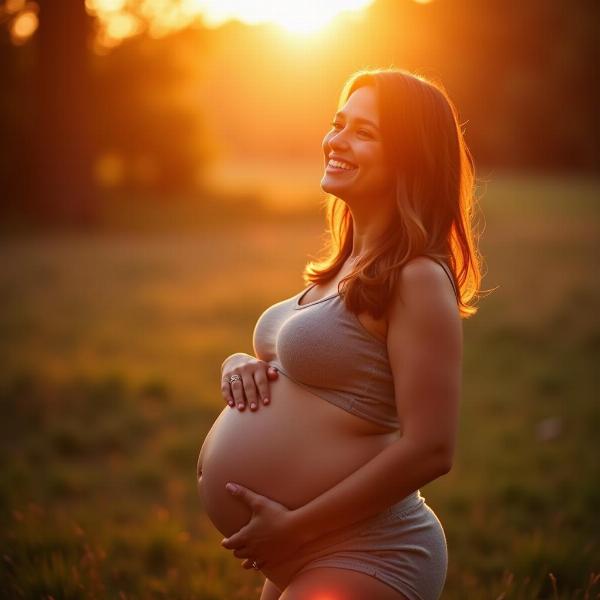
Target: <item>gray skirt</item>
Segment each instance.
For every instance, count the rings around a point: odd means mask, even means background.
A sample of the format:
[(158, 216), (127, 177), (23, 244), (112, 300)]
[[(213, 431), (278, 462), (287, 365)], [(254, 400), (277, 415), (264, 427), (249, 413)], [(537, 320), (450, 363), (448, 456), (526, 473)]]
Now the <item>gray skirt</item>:
[(446, 539), (441, 523), (418, 490), (417, 491), (382, 512), (343, 529), (328, 533), (301, 547), (301, 567), (293, 573), (292, 578), (302, 572), (319, 567), (334, 567), (348, 569), (371, 575), (404, 595), (410, 600), (439, 600), (446, 580), (448, 558)]

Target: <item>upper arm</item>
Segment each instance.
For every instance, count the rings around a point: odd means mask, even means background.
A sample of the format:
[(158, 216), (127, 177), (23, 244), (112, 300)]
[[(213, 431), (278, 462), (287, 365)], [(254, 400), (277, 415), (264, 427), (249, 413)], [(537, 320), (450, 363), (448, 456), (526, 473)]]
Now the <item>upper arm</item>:
[(388, 326), (387, 349), (394, 380), (395, 398), (403, 436), (436, 452), (440, 452), (449, 466), (452, 461), (458, 430), (458, 417), (462, 375), (462, 325), (455, 295), (449, 280), (442, 267), (434, 261), (425, 257), (418, 257), (406, 264), (401, 273), (388, 312)]

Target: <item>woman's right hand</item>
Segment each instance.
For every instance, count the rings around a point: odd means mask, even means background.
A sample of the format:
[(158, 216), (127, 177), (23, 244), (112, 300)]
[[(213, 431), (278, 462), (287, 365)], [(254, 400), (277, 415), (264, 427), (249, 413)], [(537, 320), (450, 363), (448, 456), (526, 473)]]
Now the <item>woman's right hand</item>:
[[(261, 402), (265, 405), (270, 403), (269, 390), (269, 380), (275, 380), (278, 376), (278, 370), (269, 364), (250, 355), (242, 353), (237, 353), (229, 357), (223, 362), (221, 370), (221, 390), (224, 397), (230, 407), (243, 411), (247, 404), (253, 412), (257, 410)], [(236, 373), (242, 378), (229, 384), (229, 378)]]

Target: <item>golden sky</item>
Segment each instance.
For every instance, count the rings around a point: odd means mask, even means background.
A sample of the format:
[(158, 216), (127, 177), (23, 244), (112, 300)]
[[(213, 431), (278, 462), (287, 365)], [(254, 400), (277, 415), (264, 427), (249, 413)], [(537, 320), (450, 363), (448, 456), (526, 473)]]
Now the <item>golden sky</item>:
[[(145, 65), (177, 65), (178, 75), (172, 85), (150, 87), (145, 97), (148, 104), (164, 105), (165, 115), (180, 111), (194, 114), (193, 138), (200, 146), (208, 142), (213, 161), (208, 174), (216, 181), (249, 192), (257, 190), (281, 203), (281, 190), (286, 187), (298, 197), (305, 197), (317, 188), (323, 169), (321, 142), (337, 107), (338, 94), (345, 79), (358, 68), (404, 62), (424, 32), (410, 20), (409, 5), (427, 4), (429, 0), (402, 3), (403, 11), (390, 22), (375, 0), (203, 0), (82, 0), (89, 14), (95, 17), (95, 52), (107, 56), (127, 38), (137, 37), (141, 43), (128, 48), (132, 60), (139, 60), (138, 50), (154, 58), (139, 62)], [(136, 171), (155, 172), (157, 158), (150, 155), (128, 157), (119, 148), (106, 147), (98, 158), (96, 171), (104, 183), (116, 184), (121, 174), (135, 165)], [(12, 19), (12, 33), (15, 43), (24, 43), (36, 33), (38, 8), (35, 0), (6, 0), (3, 9)], [(188, 29), (190, 35), (171, 35)], [(430, 44), (437, 36), (426, 36)], [(389, 47), (390, 38), (396, 46)]]
[(87, 11), (98, 17), (101, 24), (99, 34), (101, 46), (111, 47), (119, 44), (122, 39), (133, 36), (146, 30), (151, 37), (160, 37), (196, 23), (209, 28), (216, 28), (232, 20), (236, 20), (248, 25), (270, 23), (275, 24), (291, 34), (302, 35), (310, 35), (320, 31), (342, 13), (359, 16), (362, 11), (374, 2), (374, 0), (329, 0), (322, 2), (315, 0), (300, 2), (296, 0), (255, 0), (251, 2), (247, 0), (144, 0), (135, 3), (130, 0), (86, 0)]

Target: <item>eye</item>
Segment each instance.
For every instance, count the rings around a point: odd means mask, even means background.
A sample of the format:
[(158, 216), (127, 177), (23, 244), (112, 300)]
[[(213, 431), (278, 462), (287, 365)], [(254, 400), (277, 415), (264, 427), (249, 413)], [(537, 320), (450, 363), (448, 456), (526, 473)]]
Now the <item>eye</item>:
[[(364, 129), (361, 129), (356, 132), (358, 133), (366, 135), (370, 137), (372, 137), (370, 132)], [(336, 128), (341, 127), (343, 126), (339, 123), (335, 121), (334, 121), (329, 124), (331, 125), (333, 129), (338, 129)]]

